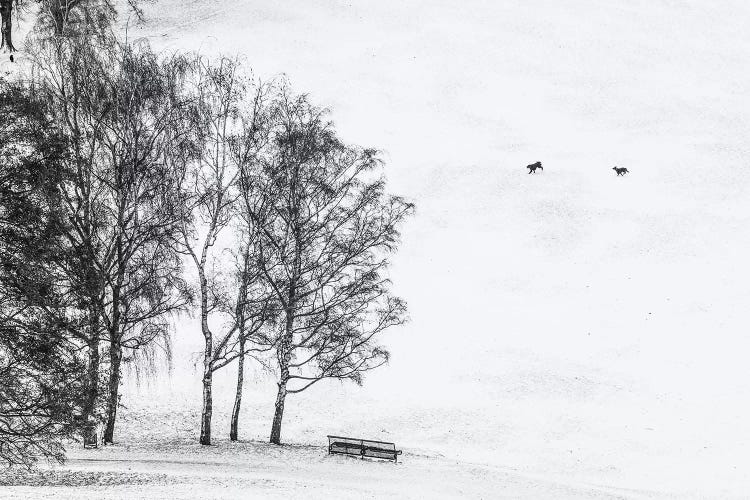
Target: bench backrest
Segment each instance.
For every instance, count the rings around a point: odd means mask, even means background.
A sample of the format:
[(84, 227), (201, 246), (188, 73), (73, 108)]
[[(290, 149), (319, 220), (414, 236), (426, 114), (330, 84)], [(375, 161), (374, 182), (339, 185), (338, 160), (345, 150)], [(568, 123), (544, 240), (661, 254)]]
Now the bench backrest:
[(354, 438), (328, 435), (329, 445), (334, 443), (347, 444), (372, 447), (395, 450), (395, 444), (391, 442), (387, 442), (374, 440), (369, 440), (358, 438)]
[(358, 439), (335, 436), (328, 436), (329, 440), (329, 450), (333, 448), (335, 452), (359, 455), (362, 453), (362, 441)]
[(363, 440), (363, 455), (368, 457), (381, 458), (387, 458), (394, 459), (396, 451), (394, 443), (388, 443), (384, 442)]
[(358, 455), (376, 458), (380, 458), (395, 459), (397, 452), (394, 443), (372, 440), (368, 440), (338, 436), (329, 436), (329, 450), (338, 453), (344, 453), (354, 455)]

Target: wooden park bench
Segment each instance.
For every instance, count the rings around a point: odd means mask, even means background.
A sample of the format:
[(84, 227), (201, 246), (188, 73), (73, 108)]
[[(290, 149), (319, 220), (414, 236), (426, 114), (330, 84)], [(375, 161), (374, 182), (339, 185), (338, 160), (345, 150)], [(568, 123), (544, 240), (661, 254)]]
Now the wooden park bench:
[(397, 456), (401, 454), (402, 450), (395, 450), (395, 443), (370, 440), (358, 439), (339, 436), (334, 436), (328, 435), (329, 443), (329, 454), (342, 454), (354, 456), (385, 459), (397, 462)]

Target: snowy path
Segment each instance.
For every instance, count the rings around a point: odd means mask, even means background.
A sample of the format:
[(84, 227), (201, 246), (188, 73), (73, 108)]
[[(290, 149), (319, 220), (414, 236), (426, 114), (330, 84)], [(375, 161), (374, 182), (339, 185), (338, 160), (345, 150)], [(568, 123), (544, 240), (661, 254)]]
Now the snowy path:
[(76, 452), (64, 467), (55, 467), (35, 476), (23, 474), (0, 481), (7, 485), (0, 492), (0, 498), (71, 498), (143, 498), (147, 499), (238, 498), (575, 498), (585, 499), (658, 498), (646, 493), (619, 491), (605, 487), (567, 485), (542, 478), (532, 478), (513, 471), (455, 461), (440, 457), (408, 456), (399, 464), (327, 456), (324, 448), (294, 446), (279, 448), (259, 443), (240, 443), (236, 445), (225, 443), (213, 448), (204, 456), (198, 456), (196, 447), (164, 445), (160, 450), (114, 448)]

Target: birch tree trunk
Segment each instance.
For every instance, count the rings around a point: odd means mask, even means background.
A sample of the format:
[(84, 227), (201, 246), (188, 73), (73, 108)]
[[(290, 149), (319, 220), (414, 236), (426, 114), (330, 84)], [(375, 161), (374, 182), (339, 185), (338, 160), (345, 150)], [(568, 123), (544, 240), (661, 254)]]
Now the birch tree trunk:
[(50, 7), (49, 7), (54, 26), (54, 34), (57, 36), (61, 36), (63, 33), (67, 15), (67, 9), (64, 8), (61, 3), (56, 2), (52, 1), (54, 2), (50, 2)]
[(278, 384), (278, 391), (275, 406), (275, 410), (270, 438), (270, 443), (275, 444), (281, 444), (281, 428), (283, 416), (285, 400), (287, 393), (287, 383), (289, 379), (289, 365), (291, 357), (291, 348), (294, 319), (294, 314), (291, 305), (286, 314), (286, 330), (280, 346), (280, 350), (278, 358), (280, 367), (280, 378)]
[(204, 358), (202, 406), (201, 421), (201, 431), (199, 441), (201, 445), (211, 445), (212, 396), (212, 380), (213, 368), (212, 364), (213, 350), (213, 344), (211, 332), (208, 323), (208, 283), (203, 269), (205, 265), (205, 256), (199, 270), (199, 274), (201, 290), (201, 325), (205, 343)]
[(203, 388), (203, 393), (202, 408), (200, 442), (201, 445), (211, 445), (211, 431), (212, 409), (212, 371), (210, 368), (210, 361), (207, 361), (204, 365)]
[(110, 349), (110, 370), (108, 387), (107, 418), (103, 439), (104, 444), (112, 444), (116, 419), (117, 408), (119, 400), (119, 386), (121, 378), (121, 373), (122, 349), (119, 343), (115, 342), (110, 342), (109, 351)]
[(275, 444), (281, 444), (281, 428), (283, 416), (285, 400), (287, 393), (288, 367), (286, 373), (286, 378), (282, 376), (282, 377), (278, 383), (278, 391), (275, 406), (275, 410), (270, 438), (270, 443)]
[[(122, 351), (120, 329), (121, 318), (120, 311), (120, 305), (122, 285), (124, 278), (124, 267), (121, 263), (118, 267), (118, 273), (117, 280), (112, 292), (112, 320), (109, 331), (109, 349), (110, 365), (107, 396), (106, 419), (105, 431), (103, 438), (104, 444), (112, 444), (118, 403), (119, 403), (119, 388), (121, 371)], [(119, 261), (122, 262), (122, 243), (119, 236), (117, 244), (118, 248), (117, 252)]]
[(244, 357), (245, 341), (244, 337), (240, 337), (240, 352), (238, 360), (238, 367), (237, 384), (235, 400), (232, 412), (230, 428), (230, 441), (238, 441), (238, 422), (241, 406), (244, 372)]
[(13, 0), (0, 0), (0, 46), (0, 50), (6, 49), (9, 52), (15, 52), (16, 50), (12, 41), (12, 14)]
[(92, 313), (91, 326), (91, 332), (88, 341), (88, 363), (86, 379), (86, 397), (83, 409), (83, 418), (84, 422), (88, 422), (90, 417), (94, 414), (99, 393), (99, 372), (100, 362), (99, 345), (98, 318), (96, 313)]
[(122, 177), (122, 171), (118, 168), (115, 183), (117, 192), (118, 206), (117, 233), (116, 240), (116, 271), (115, 282), (112, 288), (112, 320), (109, 326), (109, 343), (110, 365), (108, 387), (106, 415), (106, 424), (103, 439), (104, 444), (112, 444), (119, 396), (120, 373), (122, 356), (121, 336), (121, 312), (120, 305), (123, 293), (123, 285), (125, 281), (126, 267), (123, 247), (124, 215), (125, 196)]

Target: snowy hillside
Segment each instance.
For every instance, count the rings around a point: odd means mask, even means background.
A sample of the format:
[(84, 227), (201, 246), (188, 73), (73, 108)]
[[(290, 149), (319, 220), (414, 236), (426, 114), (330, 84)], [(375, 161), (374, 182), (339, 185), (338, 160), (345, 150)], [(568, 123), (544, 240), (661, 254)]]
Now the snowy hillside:
[[(392, 272), (398, 292), (409, 300), (412, 322), (388, 338), (394, 357), (389, 367), (371, 375), (362, 389), (330, 385), (290, 401), (286, 433), (289, 440), (308, 443), (331, 430), (370, 434), (383, 428), (396, 440), (410, 446), (556, 476), (664, 492), (701, 492), (718, 497), (750, 491), (741, 460), (750, 431), (742, 422), (750, 401), (746, 364), (747, 247), (750, 241), (746, 137), (750, 131), (744, 61), (750, 45), (743, 23), (750, 11), (742, 2), (724, 2), (722, 8), (696, 2), (435, 2), (320, 3), (214, 2), (162, 2), (143, 31), (158, 46), (244, 54), (260, 78), (286, 72), (295, 86), (331, 108), (340, 132), (349, 139), (387, 151), (390, 188), (416, 201), (419, 215), (405, 230), (404, 244)], [(274, 388), (267, 387), (257, 408), (267, 418), (258, 419), (247, 409), (247, 433), (264, 439)], [(176, 340), (198, 341), (194, 326), (187, 322)], [(541, 159), (545, 172), (529, 176), (523, 166)], [(305, 423), (321, 413), (332, 415), (320, 429)], [(612, 166), (629, 167), (630, 175), (616, 178)], [(198, 405), (197, 384), (184, 389)], [(373, 407), (394, 408), (394, 412), (366, 410)], [(228, 392), (233, 374), (226, 373)]]
[[(213, 459), (240, 463), (260, 452), (266, 472), (246, 471), (246, 483), (216, 482), (228, 497), (250, 486), (267, 495), (304, 495), (307, 485), (322, 484), (309, 496), (378, 497), (378, 484), (402, 485), (396, 492), (411, 497), (559, 498), (743, 498), (750, 490), (748, 459), (750, 383), (747, 370), (750, 224), (748, 61), (750, 42), (746, 27), (750, 6), (743, 2), (587, 1), (344, 2), (192, 1), (162, 0), (147, 8), (148, 24), (130, 28), (130, 37), (146, 37), (158, 48), (244, 55), (258, 77), (267, 79), (286, 72), (296, 90), (308, 92), (317, 103), (328, 106), (343, 138), (386, 151), (389, 189), (416, 202), (418, 214), (407, 225), (391, 273), (396, 291), (409, 302), (411, 322), (387, 335), (391, 364), (367, 376), (363, 388), (325, 382), (288, 400), (283, 439), (300, 447), (277, 451), (258, 443), (268, 439), (275, 387), (261, 371), (251, 375), (244, 402), (239, 456), (223, 442)], [(191, 363), (202, 342), (195, 319), (182, 318), (175, 333), (175, 372), (126, 391), (119, 441), (141, 469), (139, 442), (169, 442), (168, 455), (179, 461), (198, 433), (200, 401), (199, 371)], [(326, 433), (392, 439), (406, 451), (399, 466), (324, 459)], [(226, 438), (236, 368), (231, 366), (216, 377), (216, 434)], [(285, 484), (289, 463), (310, 481), (276, 490), (262, 478)], [(191, 491), (165, 486), (153, 494), (188, 498)], [(74, 459), (116, 455), (118, 449), (73, 454)], [(529, 176), (524, 165), (541, 160), (545, 171)], [(354, 489), (335, 492), (341, 473)], [(614, 165), (631, 170), (625, 177), (615, 177)], [(442, 481), (457, 486), (431, 489)], [(87, 469), (85, 460), (70, 467)]]

